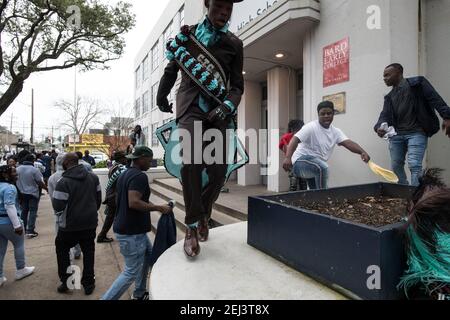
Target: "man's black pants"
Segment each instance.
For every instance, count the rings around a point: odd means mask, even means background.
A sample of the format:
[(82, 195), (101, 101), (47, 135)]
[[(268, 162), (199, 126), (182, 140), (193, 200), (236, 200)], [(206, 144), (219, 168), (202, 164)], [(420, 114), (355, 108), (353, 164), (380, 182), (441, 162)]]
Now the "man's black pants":
[[(183, 147), (183, 165), (181, 171), (181, 176), (183, 187), (183, 194), (186, 211), (185, 224), (192, 224), (199, 221), (204, 218), (210, 219), (213, 205), (219, 196), (221, 189), (224, 185), (228, 166), (226, 160), (227, 160), (226, 131), (225, 124), (219, 125), (214, 125), (208, 122), (205, 113), (195, 105), (178, 120), (178, 128), (186, 130), (189, 132), (192, 139), (190, 146), (190, 151), (189, 155), (184, 154), (187, 150)], [(203, 142), (203, 137), (195, 137), (194, 132), (194, 125), (196, 121), (202, 121), (202, 136), (208, 129), (215, 129), (219, 130), (222, 137), (222, 157), (212, 152), (215, 163), (205, 162), (203, 155), (203, 151), (213, 142)], [(203, 181), (202, 176), (205, 169), (208, 176), (208, 184), (204, 189), (202, 185)], [(199, 138), (196, 142), (194, 138)], [(202, 153), (201, 158), (198, 153)], [(202, 160), (199, 162), (194, 160)]]
[(115, 218), (116, 210), (115, 208), (111, 208), (107, 205), (105, 209), (105, 218), (101, 232), (98, 234), (98, 238), (101, 239), (103, 239), (107, 237), (107, 234), (111, 228), (114, 222)]
[(70, 232), (66, 232), (59, 230), (55, 240), (58, 268), (58, 274), (61, 282), (66, 283), (71, 274), (67, 274), (67, 270), (70, 265), (70, 249), (79, 243), (83, 254), (83, 272), (81, 282), (82, 286), (87, 286), (95, 284), (94, 262), (95, 260), (95, 245), (96, 229), (91, 230), (89, 230)]

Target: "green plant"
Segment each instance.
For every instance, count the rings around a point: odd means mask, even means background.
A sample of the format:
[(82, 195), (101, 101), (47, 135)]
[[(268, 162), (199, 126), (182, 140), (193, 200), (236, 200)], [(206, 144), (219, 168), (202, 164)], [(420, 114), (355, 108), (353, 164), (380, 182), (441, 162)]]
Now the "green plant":
[(106, 161), (101, 161), (99, 162), (93, 167), (94, 169), (107, 168), (107, 161), (105, 160)]

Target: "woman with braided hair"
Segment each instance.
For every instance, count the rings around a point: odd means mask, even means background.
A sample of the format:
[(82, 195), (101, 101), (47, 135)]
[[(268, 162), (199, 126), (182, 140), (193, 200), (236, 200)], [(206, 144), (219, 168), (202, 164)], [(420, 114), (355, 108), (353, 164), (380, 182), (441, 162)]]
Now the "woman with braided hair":
[(14, 252), (16, 263), (16, 280), (22, 279), (30, 275), (34, 272), (35, 267), (26, 267), (25, 260), (24, 235), (24, 229), (23, 224), (19, 217), (20, 211), (18, 201), (17, 190), (14, 184), (17, 178), (16, 168), (5, 165), (0, 167), (0, 287), (8, 280), (4, 277), (3, 268), (3, 264), (9, 240), (14, 246)]
[(430, 169), (425, 171), (415, 192), (409, 210), (409, 218), (407, 228), (407, 258), (408, 268), (398, 287), (403, 287), (408, 297), (415, 299), (425, 297), (435, 299), (450, 299), (450, 190), (440, 179), (441, 169)]

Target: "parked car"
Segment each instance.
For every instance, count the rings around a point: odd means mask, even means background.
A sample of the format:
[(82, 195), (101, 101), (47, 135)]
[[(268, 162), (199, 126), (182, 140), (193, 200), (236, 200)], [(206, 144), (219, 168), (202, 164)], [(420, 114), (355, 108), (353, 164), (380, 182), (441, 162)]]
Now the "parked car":
[(90, 155), (94, 158), (96, 163), (100, 163), (99, 162), (108, 160), (109, 158), (106, 154), (102, 153), (93, 153)]

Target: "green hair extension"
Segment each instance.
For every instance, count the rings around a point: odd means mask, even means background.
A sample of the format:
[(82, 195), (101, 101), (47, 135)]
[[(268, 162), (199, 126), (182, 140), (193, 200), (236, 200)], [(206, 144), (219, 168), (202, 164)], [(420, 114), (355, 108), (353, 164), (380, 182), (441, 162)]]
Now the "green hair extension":
[(434, 238), (436, 241), (436, 252), (430, 252), (431, 246), (418, 235), (411, 225), (407, 231), (407, 235), (409, 242), (407, 263), (408, 267), (397, 288), (404, 287), (406, 295), (411, 287), (421, 284), (425, 287), (427, 293), (430, 294), (446, 285), (450, 284), (450, 234), (443, 232), (439, 229), (435, 231)]

